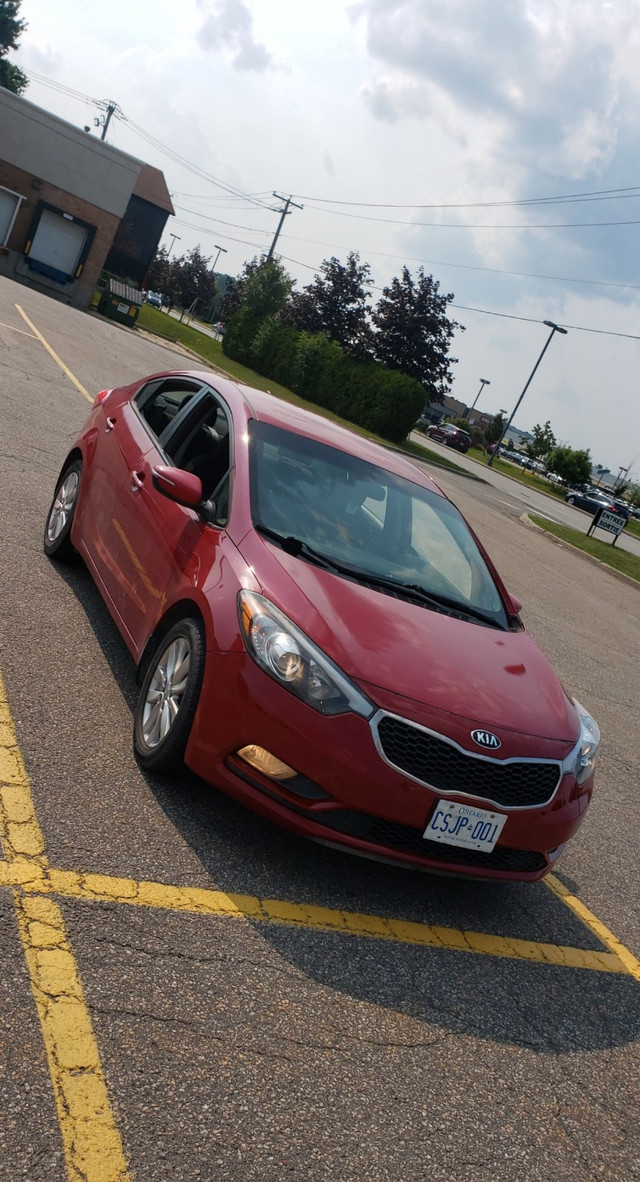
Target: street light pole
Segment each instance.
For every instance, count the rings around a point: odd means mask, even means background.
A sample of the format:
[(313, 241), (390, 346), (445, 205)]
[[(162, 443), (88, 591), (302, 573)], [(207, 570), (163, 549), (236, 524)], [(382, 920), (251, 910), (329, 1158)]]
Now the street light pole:
[(480, 387), (475, 399), (472, 405), (469, 410), (468, 415), (474, 409), (482, 393), (484, 386), (490, 384), (490, 381), (485, 379), (480, 379)]
[[(510, 417), (502, 433), (502, 437), (505, 437), (512, 423), (520, 405), (529, 386), (552, 339), (556, 331), (566, 336), (567, 330), (551, 321), (545, 320), (543, 324), (551, 329), (549, 336), (527, 381)], [(488, 466), (492, 466), (499, 449), (496, 449), (491, 455), (488, 461)]]
[(214, 275), (218, 261), (221, 252), (227, 253), (227, 249), (214, 243), (214, 248), (217, 249), (217, 254), (212, 267), (211, 271)]
[(623, 485), (626, 477), (629, 471), (629, 467), (619, 466), (618, 476), (615, 482), (614, 489), (614, 495), (616, 495)]

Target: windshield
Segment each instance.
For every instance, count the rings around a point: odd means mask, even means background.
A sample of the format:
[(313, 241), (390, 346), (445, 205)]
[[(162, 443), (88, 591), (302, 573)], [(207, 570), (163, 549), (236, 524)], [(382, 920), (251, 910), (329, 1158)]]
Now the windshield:
[(254, 420), (250, 423), (251, 505), (253, 523), (283, 539), (295, 539), (330, 560), (349, 568), (365, 582), (367, 574), (408, 589), (417, 588), (479, 613), (503, 627), (507, 626), (505, 611), (493, 578), (460, 512), (442, 496), (357, 457), (280, 428)]

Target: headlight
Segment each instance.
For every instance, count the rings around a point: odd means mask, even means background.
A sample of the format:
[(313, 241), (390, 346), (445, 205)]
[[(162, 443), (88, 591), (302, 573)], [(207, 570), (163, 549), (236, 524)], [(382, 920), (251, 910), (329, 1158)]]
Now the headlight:
[(324, 715), (354, 712), (368, 719), (376, 708), (330, 659), (293, 623), (274, 605), (263, 596), (244, 590), (237, 596), (241, 630), (248, 652), (260, 667), (286, 689)]
[(575, 777), (578, 784), (582, 784), (593, 772), (595, 758), (600, 742), (601, 737), (599, 727), (592, 717), (577, 700), (572, 699), (579, 716), (581, 728), (581, 734), (577, 745), (565, 762), (565, 771), (570, 771)]

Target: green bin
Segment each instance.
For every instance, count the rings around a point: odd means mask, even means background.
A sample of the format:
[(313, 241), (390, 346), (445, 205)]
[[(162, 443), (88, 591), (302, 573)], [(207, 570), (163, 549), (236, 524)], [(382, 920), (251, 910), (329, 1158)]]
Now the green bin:
[(138, 290), (116, 280), (109, 279), (108, 285), (102, 295), (98, 304), (98, 312), (122, 324), (132, 325), (136, 322), (142, 301), (142, 293)]

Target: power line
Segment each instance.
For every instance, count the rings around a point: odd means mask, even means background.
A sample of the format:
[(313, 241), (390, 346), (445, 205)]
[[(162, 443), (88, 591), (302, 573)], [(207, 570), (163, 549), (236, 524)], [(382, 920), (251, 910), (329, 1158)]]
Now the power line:
[[(383, 209), (464, 209), (532, 207), (557, 204), (626, 199), (640, 196), (640, 185), (608, 190), (598, 190), (575, 194), (562, 194), (549, 197), (522, 198), (502, 201), (449, 203), (407, 204), (357, 202), (292, 194), (303, 200), (318, 203), (310, 207), (320, 212), (334, 213), (339, 216), (351, 217), (391, 224), (438, 228), (505, 229), (556, 229), (621, 226), (640, 224), (637, 220), (610, 222), (496, 225), (490, 224), (434, 223), (370, 218), (365, 215), (349, 214), (341, 210), (323, 209), (323, 206), (337, 205), (362, 208)], [(223, 182), (169, 148), (118, 110), (116, 114), (147, 142), (189, 170), (221, 188), (228, 194), (264, 208), (271, 207), (259, 199), (262, 194), (250, 194)], [(101, 106), (101, 101), (28, 69), (27, 75), (37, 81), (76, 99)]]
[(411, 228), (464, 229), (540, 230), (597, 227), (639, 225), (640, 220), (589, 222), (537, 223), (519, 223), (505, 224), (483, 223), (456, 223), (407, 221), (402, 219), (378, 218), (363, 214), (349, 213), (341, 210), (325, 209), (321, 206), (310, 204), (308, 208), (340, 217), (373, 222), (380, 224), (406, 226)]
[(314, 201), (324, 205), (332, 205), (355, 206), (363, 208), (398, 209), (440, 209), (518, 207), (536, 205), (620, 199), (627, 199), (640, 196), (640, 185), (617, 189), (589, 191), (581, 194), (567, 194), (548, 197), (523, 198), (498, 201), (465, 202), (457, 203), (431, 203), (427, 204), (415, 203), (403, 204), (363, 202), (304, 196), (296, 194), (301, 200)]
[[(227, 184), (173, 150), (138, 125), (128, 117), (119, 108), (113, 112), (116, 117), (125, 123), (146, 142), (183, 167), (218, 187), (228, 194), (246, 201), (251, 205), (263, 208), (270, 208), (268, 204), (258, 200), (234, 186)], [(73, 98), (99, 106), (104, 106), (106, 100), (97, 100), (62, 84), (46, 78), (33, 71), (25, 71), (29, 77)]]
[[(504, 269), (483, 267), (475, 265), (456, 263), (440, 260), (434, 260), (405, 255), (398, 255), (367, 249), (367, 255), (391, 259), (396, 261), (416, 263), (420, 265), (467, 270), (513, 277), (530, 278), (576, 284), (607, 287), (613, 287), (632, 290), (640, 290), (640, 285), (630, 284), (613, 281), (601, 281), (564, 276), (550, 275), (539, 273), (525, 273)], [(306, 245), (323, 246), (330, 250), (340, 249), (347, 250), (353, 249), (347, 247), (337, 248), (331, 244), (306, 239), (287, 234), (283, 236), (289, 241), (302, 243)]]
[[(452, 302), (446, 306), (456, 309), (501, 318), (536, 324), (545, 323), (538, 317), (528, 317), (510, 313), (503, 313), (495, 310), (463, 305)], [(584, 326), (568, 325), (562, 326), (575, 331), (579, 331), (624, 338), (634, 340), (640, 340), (640, 335), (636, 334), (623, 333)], [(309, 270), (317, 270), (309, 265), (286, 256), (279, 256), (285, 261)], [(371, 290), (381, 293), (385, 288), (373, 284)]]

